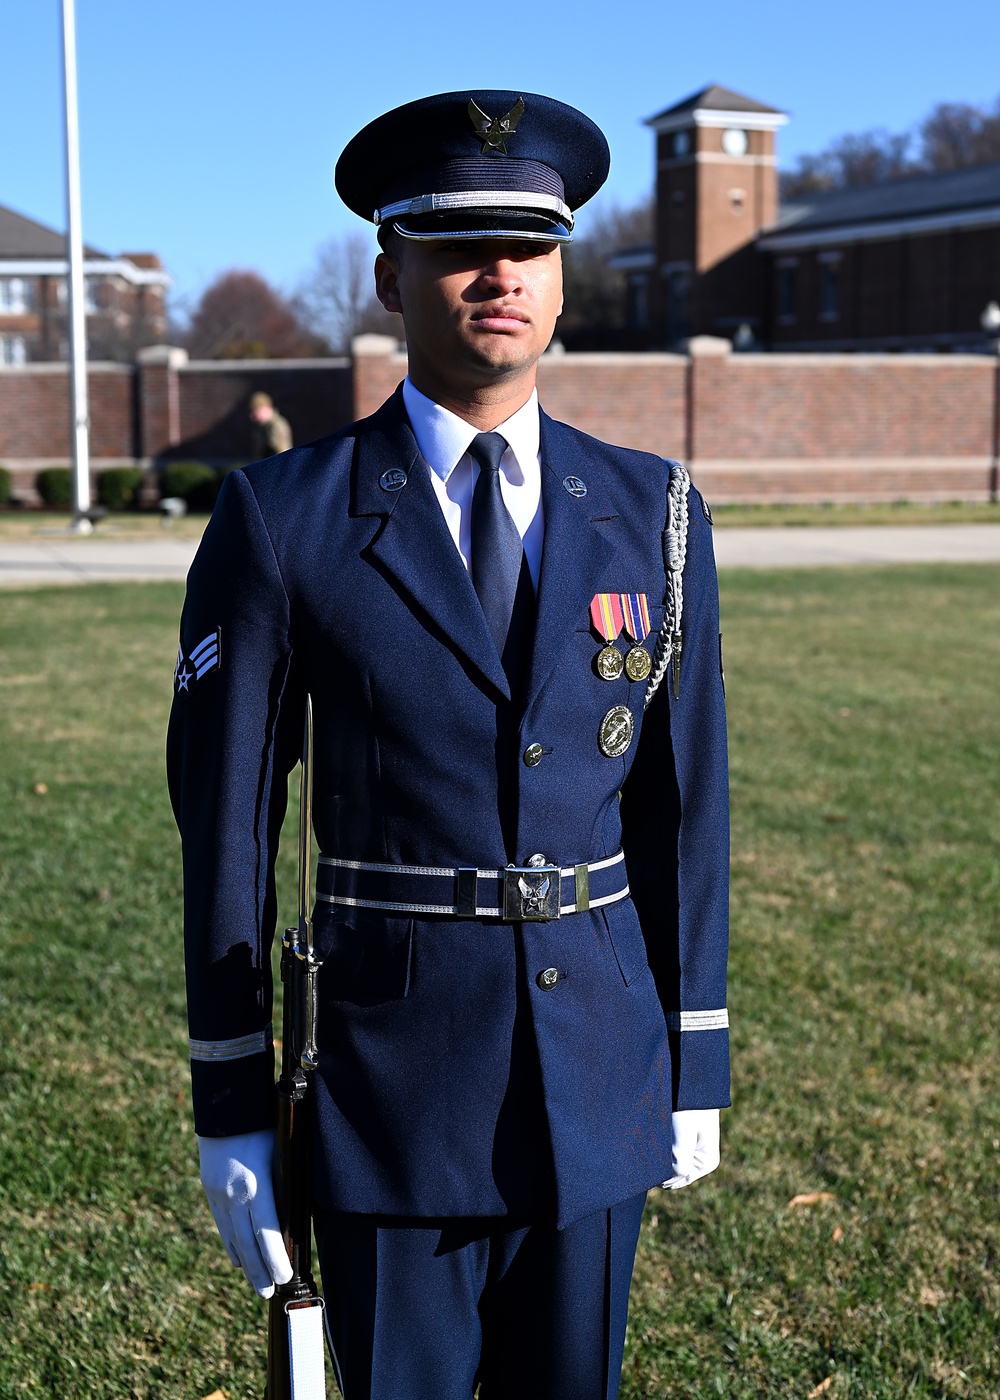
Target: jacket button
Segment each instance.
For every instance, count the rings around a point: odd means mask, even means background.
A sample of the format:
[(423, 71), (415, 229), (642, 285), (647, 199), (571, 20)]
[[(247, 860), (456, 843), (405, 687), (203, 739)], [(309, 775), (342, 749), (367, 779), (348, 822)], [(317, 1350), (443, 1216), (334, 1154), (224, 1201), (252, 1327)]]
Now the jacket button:
[(536, 979), (538, 987), (543, 990), (551, 990), (556, 986), (559, 980), (559, 974), (558, 969), (551, 967), (540, 972)]
[(524, 763), (529, 767), (536, 767), (540, 762), (543, 755), (543, 750), (541, 745), (537, 743), (531, 743), (525, 750), (523, 756)]

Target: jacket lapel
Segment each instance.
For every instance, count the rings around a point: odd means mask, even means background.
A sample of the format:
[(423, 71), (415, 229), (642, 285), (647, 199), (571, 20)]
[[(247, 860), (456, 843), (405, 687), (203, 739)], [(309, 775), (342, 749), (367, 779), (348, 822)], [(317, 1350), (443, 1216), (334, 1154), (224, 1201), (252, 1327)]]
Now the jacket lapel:
[[(612, 519), (617, 514), (605, 499), (600, 465), (592, 459), (581, 458), (580, 441), (562, 425), (541, 413), (542, 494), (544, 517), (544, 540), (539, 585), (536, 630), (527, 694), (527, 709), (538, 695), (572, 635), (588, 615), (589, 603), (615, 550), (595, 523)], [(570, 477), (580, 477), (588, 487), (586, 496), (573, 496), (563, 484)]]
[[(473, 584), (453, 541), (431, 483), (428, 466), (420, 454), (403, 406), (401, 389), (369, 420), (366, 430), (358, 435), (353, 466), (351, 514), (385, 516), (385, 524), (370, 545), (370, 552), (453, 649), (461, 654), (495, 690), (510, 699), (509, 685)], [(398, 490), (386, 490), (380, 483), (384, 475), (401, 470), (406, 473), (406, 483)]]

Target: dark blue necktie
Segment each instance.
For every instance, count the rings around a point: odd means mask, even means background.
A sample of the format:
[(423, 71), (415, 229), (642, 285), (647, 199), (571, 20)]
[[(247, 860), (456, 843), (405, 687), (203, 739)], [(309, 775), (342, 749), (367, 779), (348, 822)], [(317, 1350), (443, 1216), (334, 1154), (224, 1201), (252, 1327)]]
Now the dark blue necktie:
[(502, 497), (499, 470), (501, 459), (508, 445), (500, 434), (492, 432), (476, 435), (469, 448), (470, 455), (478, 462), (480, 469), (473, 493), (471, 517), (471, 577), (500, 656), (504, 656), (524, 554), (521, 538)]
[(522, 541), (501, 495), (499, 464), (508, 444), (499, 433), (480, 433), (468, 448), (480, 468), (473, 492), (471, 522), (471, 576), (510, 685), (511, 702), (497, 709), (497, 801), (507, 860), (517, 860), (519, 746), (519, 731), (535, 631), (535, 594)]

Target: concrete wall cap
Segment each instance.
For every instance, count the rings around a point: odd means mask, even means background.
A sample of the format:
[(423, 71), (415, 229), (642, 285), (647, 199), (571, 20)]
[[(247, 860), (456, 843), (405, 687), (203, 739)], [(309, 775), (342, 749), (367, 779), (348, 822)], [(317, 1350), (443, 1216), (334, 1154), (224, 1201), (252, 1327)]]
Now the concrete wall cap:
[(353, 356), (387, 356), (396, 354), (399, 350), (399, 341), (393, 336), (371, 333), (354, 336), (351, 343), (351, 351)]
[(155, 345), (141, 348), (137, 354), (137, 360), (139, 364), (163, 364), (171, 368), (176, 369), (188, 362), (188, 352), (185, 348), (166, 345)]
[(547, 352), (540, 362), (547, 372), (553, 365), (553, 359), (557, 362), (560, 373), (564, 368), (568, 373), (578, 366), (589, 365), (605, 365), (613, 367), (656, 367), (666, 365), (681, 365), (686, 363), (687, 357), (679, 353), (646, 351), (629, 352), (593, 351), (570, 351), (552, 357)]
[(243, 359), (187, 360), (179, 368), (186, 374), (220, 373), (233, 375), (237, 373), (252, 377), (260, 374), (293, 373), (304, 370), (342, 370), (350, 366), (350, 358), (330, 356), (294, 359)]
[(732, 351), (732, 343), (728, 338), (706, 335), (693, 336), (687, 341), (686, 348), (689, 355), (694, 356), (722, 356), (729, 355)]

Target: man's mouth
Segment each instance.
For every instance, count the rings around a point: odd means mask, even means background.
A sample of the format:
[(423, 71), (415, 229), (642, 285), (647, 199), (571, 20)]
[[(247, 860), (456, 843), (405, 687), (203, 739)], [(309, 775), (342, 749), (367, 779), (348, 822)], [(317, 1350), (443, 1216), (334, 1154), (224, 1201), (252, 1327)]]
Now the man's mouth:
[(483, 306), (474, 313), (471, 318), (472, 322), (483, 329), (492, 330), (510, 330), (517, 326), (529, 324), (529, 317), (522, 311), (516, 307), (499, 304)]

